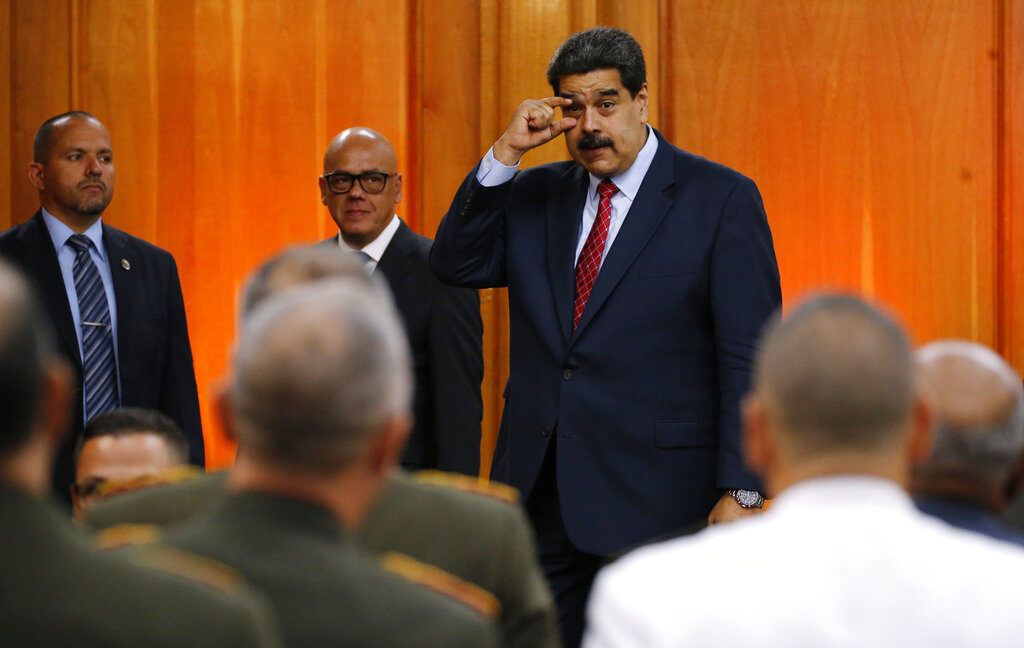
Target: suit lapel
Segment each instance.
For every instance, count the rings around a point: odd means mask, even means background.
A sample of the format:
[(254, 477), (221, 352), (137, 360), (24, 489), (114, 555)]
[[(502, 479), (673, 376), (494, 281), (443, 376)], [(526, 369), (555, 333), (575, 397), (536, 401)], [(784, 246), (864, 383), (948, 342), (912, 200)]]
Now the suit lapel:
[(414, 265), (414, 258), (413, 254), (415, 242), (412, 231), (404, 222), (400, 220), (400, 225), (384, 252), (376, 267), (384, 276), (393, 292), (396, 292), (398, 287), (404, 278), (412, 269)]
[(123, 364), (127, 349), (131, 348), (132, 336), (136, 333), (132, 324), (134, 316), (134, 305), (136, 297), (144, 288), (139, 285), (140, 270), (138, 258), (129, 244), (128, 238), (123, 232), (104, 225), (103, 235), (108, 264), (110, 268), (116, 304), (118, 338), (116, 342), (119, 356)]
[(654, 233), (673, 203), (673, 198), (668, 190), (675, 184), (671, 146), (659, 137), (659, 146), (654, 159), (603, 263), (576, 332), (577, 337), (589, 324)]
[(24, 263), (29, 270), (30, 275), (37, 278), (40, 298), (45, 308), (50, 314), (59, 335), (69, 351), (68, 357), (73, 358), (81, 369), (81, 360), (79, 347), (63, 278), (55, 250), (41, 213), (37, 212), (22, 233), (22, 242), (26, 251)]
[(548, 201), (547, 226), (547, 269), (560, 331), (564, 342), (568, 343), (571, 336), (572, 316), (575, 284), (574, 257), (586, 195), (588, 174), (581, 166), (574, 164), (567, 169), (560, 183), (551, 190), (551, 197)]

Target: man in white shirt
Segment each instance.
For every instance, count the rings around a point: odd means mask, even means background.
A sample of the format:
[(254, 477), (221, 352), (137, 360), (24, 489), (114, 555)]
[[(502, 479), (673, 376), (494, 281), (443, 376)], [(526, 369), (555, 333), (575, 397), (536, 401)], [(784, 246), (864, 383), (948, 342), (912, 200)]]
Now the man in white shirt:
[(744, 404), (746, 459), (778, 499), (767, 513), (637, 551), (600, 573), (588, 612), (587, 646), (591, 648), (680, 646), (1018, 646), (1024, 638), (1024, 619), (1018, 607), (1024, 596), (1024, 553), (1010, 546), (948, 527), (917, 512), (906, 491), (912, 465), (924, 459), (929, 449), (927, 416), (915, 400), (912, 354), (904, 333), (892, 319), (855, 297), (825, 295), (810, 300), (767, 329), (755, 362), (754, 387)]

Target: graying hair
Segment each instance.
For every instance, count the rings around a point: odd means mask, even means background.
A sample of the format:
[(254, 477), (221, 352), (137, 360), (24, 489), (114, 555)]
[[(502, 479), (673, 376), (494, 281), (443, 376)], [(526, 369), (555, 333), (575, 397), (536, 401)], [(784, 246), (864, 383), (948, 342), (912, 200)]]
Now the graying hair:
[(998, 479), (1004, 477), (1014, 466), (1024, 449), (1024, 389), (1018, 388), (1014, 405), (1009, 413), (1003, 420), (981, 425), (963, 425), (937, 420), (931, 425), (934, 437), (932, 450), (928, 459), (919, 469), (924, 472), (965, 474), (981, 479)]
[(312, 472), (333, 472), (343, 468), (361, 452), (386, 420), (409, 413), (412, 387), (410, 356), (406, 338), (393, 305), (368, 281), (352, 277), (322, 280), (284, 290), (265, 299), (245, 319), (233, 358), (234, 378), (229, 396), (238, 422), (238, 437), (248, 452), (268, 462)]
[(909, 420), (914, 400), (914, 376), (912, 352), (903, 330), (891, 317), (857, 297), (849, 295), (824, 294), (807, 300), (782, 319), (776, 318), (765, 331), (755, 362), (755, 386), (777, 410), (780, 423), (796, 451), (809, 454), (824, 454), (834, 450), (872, 451), (901, 439), (900, 426)]

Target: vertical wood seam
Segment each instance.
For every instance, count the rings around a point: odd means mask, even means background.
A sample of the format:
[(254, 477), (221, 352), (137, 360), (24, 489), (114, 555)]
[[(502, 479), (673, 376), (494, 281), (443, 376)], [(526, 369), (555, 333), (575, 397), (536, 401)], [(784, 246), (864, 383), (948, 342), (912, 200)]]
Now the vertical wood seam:
[(1008, 308), (1013, 297), (1004, 282), (1010, 276), (1008, 266), (1011, 259), (1011, 215), (1008, 211), (1009, 203), (1006, 196), (1009, 186), (1007, 175), (1009, 171), (1007, 160), (1008, 135), (1007, 122), (1010, 117), (1007, 113), (1008, 105), (1006, 93), (1008, 80), (1007, 52), (1010, 42), (1006, 36), (1009, 13), (1007, 3), (1011, 0), (993, 0), (994, 30), (993, 102), (995, 110), (994, 121), (994, 243), (994, 306), (995, 314), (994, 347), (1005, 358), (1011, 358), (1011, 349), (1006, 347), (1010, 339), (1008, 329), (1010, 325)]

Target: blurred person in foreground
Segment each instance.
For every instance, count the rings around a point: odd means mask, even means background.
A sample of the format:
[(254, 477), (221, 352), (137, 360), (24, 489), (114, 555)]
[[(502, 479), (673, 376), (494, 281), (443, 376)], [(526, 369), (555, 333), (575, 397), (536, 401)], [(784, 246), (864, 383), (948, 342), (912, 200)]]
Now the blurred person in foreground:
[(139, 553), (132, 563), (95, 550), (45, 501), (53, 458), (67, 431), (71, 394), (71, 371), (58, 354), (47, 322), (23, 278), (0, 261), (0, 515), (6, 528), (0, 539), (0, 643), (6, 646), (279, 646), (269, 614), (228, 570), (157, 549)]
[(89, 506), (98, 499), (140, 488), (159, 484), (179, 470), (190, 471), (187, 443), (177, 424), (157, 411), (138, 408), (121, 408), (96, 417), (87, 426), (75, 450), (75, 482), (72, 487), (73, 516), (80, 523)]
[(217, 399), (224, 426), (239, 440), (238, 456), (227, 478), (227, 494), (186, 525), (160, 539), (169, 546), (225, 562), (268, 596), (288, 644), (296, 646), (430, 646), (479, 647), (496, 645), (496, 627), (476, 609), (382, 569), (373, 556), (356, 545), (351, 535), (379, 496), (398, 460), (410, 425), (411, 375), (408, 347), (392, 305), (365, 280), (335, 279), (300, 287), (268, 299), (247, 316), (233, 354), (231, 381)]
[[(393, 470), (378, 502), (370, 510), (356, 536), (359, 543), (381, 555), (403, 554), (438, 569), (434, 574), (480, 608), (492, 611), (500, 620), (503, 647), (510, 648), (552, 648), (557, 646), (552, 597), (540, 570), (529, 525), (514, 489), (457, 475), (430, 471), (411, 473), (398, 469)], [(121, 495), (98, 503), (87, 512), (87, 523), (95, 529), (115, 529), (116, 525), (157, 525), (169, 527), (180, 524), (225, 496), (226, 470), (169, 485)], [(333, 277), (376, 284), (355, 259), (324, 246), (290, 248), (266, 261), (248, 278), (242, 301), (243, 318), (247, 318), (265, 299), (296, 287)]]
[(927, 459), (914, 470), (911, 490), (919, 509), (952, 525), (1024, 546), (1024, 533), (1005, 524), (1000, 517), (1007, 505), (1011, 484), (1020, 478), (1021, 454), (1024, 449), (1024, 389), (1019, 375), (994, 351), (977, 343), (960, 340), (943, 340), (928, 344), (917, 351), (918, 390), (930, 413), (934, 446)]
[(917, 511), (907, 492), (912, 466), (921, 462), (929, 452), (929, 430), (925, 410), (915, 399), (913, 356), (904, 332), (893, 319), (856, 297), (824, 295), (810, 299), (767, 329), (754, 363), (754, 386), (744, 405), (745, 456), (777, 498), (766, 514), (636, 551), (600, 573), (588, 614), (589, 626), (586, 643), (589, 648), (634, 647), (654, 648), (692, 644), (720, 646), (872, 646), (876, 647), (1019, 646), (1024, 631), (1018, 603), (1024, 598), (1024, 555), (1015, 547), (950, 527)]

